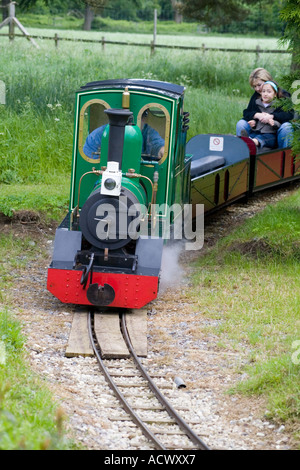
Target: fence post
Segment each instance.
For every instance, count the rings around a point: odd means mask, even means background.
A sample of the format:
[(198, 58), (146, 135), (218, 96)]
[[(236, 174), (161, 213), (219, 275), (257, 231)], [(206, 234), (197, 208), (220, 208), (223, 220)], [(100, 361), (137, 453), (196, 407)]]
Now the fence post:
[(205, 53), (206, 47), (204, 43), (202, 45), (202, 52)]
[(58, 42), (59, 38), (57, 33), (55, 33), (54, 37), (55, 45), (56, 49), (58, 46)]
[(150, 52), (151, 56), (155, 54), (155, 44), (153, 40), (152, 40), (150, 44)]
[[(14, 40), (15, 36), (15, 26), (14, 21), (10, 21), (9, 26), (9, 40), (12, 41)], [(16, 3), (12, 2), (8, 5), (9, 9), (9, 18), (11, 18), (11, 19), (15, 18), (15, 4)]]
[(258, 44), (256, 47), (256, 58), (258, 62), (260, 58), (260, 47)]
[(154, 24), (153, 37), (153, 41), (154, 45), (156, 43), (157, 27), (157, 9), (154, 9)]
[(153, 36), (153, 40), (151, 42), (150, 50), (150, 54), (151, 56), (154, 55), (155, 51), (156, 38), (157, 30), (157, 9), (154, 9), (154, 23)]
[(101, 41), (102, 45), (102, 50), (104, 53), (105, 49), (105, 37), (103, 36)]
[(9, 10), (9, 15), (5, 20), (0, 23), (0, 29), (8, 24), (9, 28), (9, 32), (8, 36), (10, 41), (14, 40), (15, 36), (15, 26), (17, 26), (21, 31), (23, 35), (35, 45), (35, 47), (39, 48), (38, 44), (34, 41), (34, 39), (30, 36), (26, 30), (17, 18), (16, 19), (15, 12), (15, 6), (16, 2), (10, 2), (7, 6)]

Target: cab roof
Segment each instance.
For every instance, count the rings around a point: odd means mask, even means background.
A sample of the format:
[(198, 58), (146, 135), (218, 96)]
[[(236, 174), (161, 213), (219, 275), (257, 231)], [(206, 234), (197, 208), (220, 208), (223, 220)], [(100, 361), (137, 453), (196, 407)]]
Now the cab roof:
[(90, 82), (80, 88), (80, 91), (87, 91), (93, 89), (118, 88), (122, 89), (127, 86), (131, 89), (139, 89), (151, 91), (155, 91), (159, 93), (167, 95), (171, 95), (176, 98), (181, 96), (184, 94), (185, 88), (184, 86), (174, 84), (166, 82), (152, 80), (138, 79), (110, 79), (112, 80), (96, 81)]

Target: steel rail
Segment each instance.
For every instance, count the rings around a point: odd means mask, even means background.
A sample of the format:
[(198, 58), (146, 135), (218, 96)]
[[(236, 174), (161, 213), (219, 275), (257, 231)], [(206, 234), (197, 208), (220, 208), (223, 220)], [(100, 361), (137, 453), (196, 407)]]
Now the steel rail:
[(88, 322), (88, 328), (90, 340), (95, 354), (101, 370), (104, 375), (106, 380), (116, 396), (118, 398), (125, 410), (131, 417), (133, 421), (141, 430), (148, 440), (149, 439), (155, 445), (156, 449), (161, 450), (167, 450), (165, 446), (160, 442), (146, 425), (139, 417), (132, 408), (122, 393), (116, 385), (113, 380), (109, 373), (109, 372), (102, 359), (98, 349), (96, 343), (93, 333), (92, 320), (92, 315), (89, 311)]
[(121, 322), (122, 330), (124, 337), (125, 341), (130, 352), (137, 367), (142, 375), (147, 381), (150, 388), (160, 403), (166, 410), (171, 417), (175, 420), (177, 424), (180, 428), (200, 450), (209, 450), (209, 448), (178, 414), (172, 406), (168, 402), (157, 387), (140, 361), (134, 350), (134, 349), (130, 340), (126, 324), (125, 314), (121, 314)]

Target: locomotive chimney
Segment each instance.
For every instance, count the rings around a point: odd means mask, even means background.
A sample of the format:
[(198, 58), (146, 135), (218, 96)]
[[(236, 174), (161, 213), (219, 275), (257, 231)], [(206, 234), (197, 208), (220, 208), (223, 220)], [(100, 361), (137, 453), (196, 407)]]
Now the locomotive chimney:
[(119, 163), (119, 168), (121, 171), (122, 163), (123, 145), (124, 143), (125, 127), (129, 117), (133, 115), (133, 113), (127, 109), (109, 109), (104, 111), (108, 116), (110, 129), (109, 127), (108, 155), (107, 162), (113, 161)]

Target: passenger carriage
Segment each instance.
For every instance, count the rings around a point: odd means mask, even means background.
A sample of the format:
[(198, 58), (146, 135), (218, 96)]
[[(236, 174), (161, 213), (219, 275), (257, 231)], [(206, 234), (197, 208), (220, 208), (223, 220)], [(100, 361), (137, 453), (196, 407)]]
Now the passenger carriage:
[(192, 155), (191, 170), (191, 204), (204, 204), (206, 214), (214, 211), (239, 199), (273, 186), (300, 178), (300, 159), (293, 155), (291, 148), (277, 149), (267, 149), (259, 154), (254, 143), (247, 137), (238, 137), (230, 135), (210, 134), (212, 135), (198, 135), (189, 140), (186, 147), (186, 152)]

